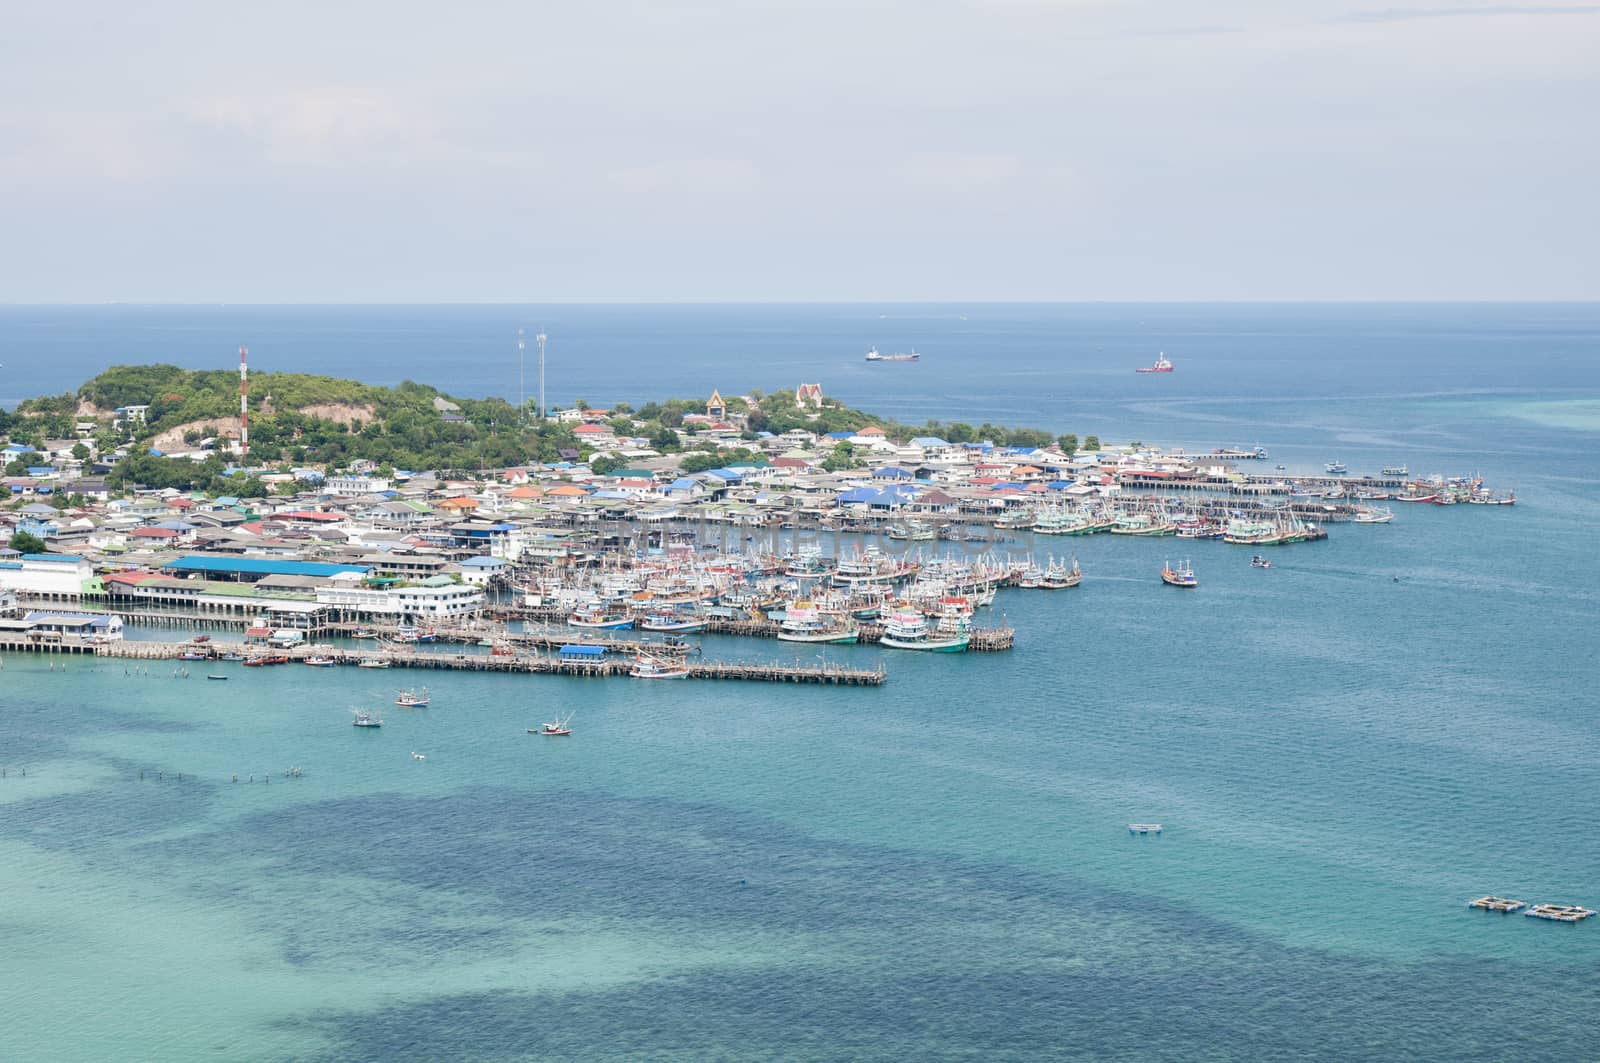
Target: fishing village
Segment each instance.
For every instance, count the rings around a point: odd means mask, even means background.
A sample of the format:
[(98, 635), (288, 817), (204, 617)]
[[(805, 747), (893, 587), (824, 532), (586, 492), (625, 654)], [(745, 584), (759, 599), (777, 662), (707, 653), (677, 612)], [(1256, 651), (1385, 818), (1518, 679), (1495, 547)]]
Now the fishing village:
[[(830, 403), (817, 383), (782, 392), (608, 410), (581, 404), (549, 412), (523, 441), (546, 458), (477, 470), (407, 471), (369, 457), (311, 463), (311, 447), (252, 447), (242, 352), (238, 417), (195, 419), (155, 402), (96, 407), (91, 384), (72, 409), (11, 414), (1, 525), (12, 547), (0, 553), (0, 649), (89, 653), (115, 658), (218, 664), (476, 670), (661, 679), (719, 679), (859, 685), (883, 684), (897, 652), (1005, 652), (1019, 642), (996, 596), (1015, 591), (1071, 590), (1087, 578), (1070, 543), (1087, 535), (1218, 541), (1256, 551), (1324, 540), (1331, 525), (1388, 525), (1401, 505), (1511, 506), (1516, 500), (1471, 477), (1414, 477), (1403, 464), (1354, 474), (1335, 461), (1316, 474), (1290, 473), (1260, 447), (1221, 447), (1202, 453), (982, 426), (910, 429)], [(796, 643), (796, 658), (733, 659), (705, 652), (700, 635)], [(421, 411), (443, 430), (471, 431), (463, 404), (434, 394)], [(305, 440), (318, 423), (373, 407), (306, 403), (291, 440)], [(799, 648), (870, 643), (886, 656), (867, 668)], [(1150, 579), (1190, 589), (1203, 583), (1190, 562), (1166, 563)], [(156, 629), (189, 629), (190, 639), (149, 638)], [(1240, 552), (1239, 563), (1269, 569), (1266, 555)], [(40, 424), (65, 429), (73, 434), (39, 440)]]

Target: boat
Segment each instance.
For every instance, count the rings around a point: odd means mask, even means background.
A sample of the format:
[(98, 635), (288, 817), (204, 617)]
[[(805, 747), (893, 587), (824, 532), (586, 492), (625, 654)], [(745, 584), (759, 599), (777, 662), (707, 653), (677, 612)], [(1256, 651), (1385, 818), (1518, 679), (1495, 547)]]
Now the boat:
[(1141, 367), (1136, 369), (1137, 373), (1145, 374), (1156, 373), (1170, 373), (1174, 371), (1173, 363), (1165, 357), (1164, 352), (1161, 352), (1154, 364), (1148, 367)]
[(687, 633), (697, 633), (705, 630), (709, 621), (704, 617), (694, 613), (681, 613), (671, 608), (648, 613), (640, 622), (639, 627), (644, 631)]
[(226, 675), (216, 674), (208, 674), (206, 679), (217, 681), (227, 681), (230, 677)]
[(1379, 524), (1391, 522), (1394, 516), (1393, 511), (1385, 507), (1364, 507), (1356, 511), (1353, 517), (1353, 522), (1367, 524)]
[(364, 627), (356, 627), (358, 628), (349, 636), (354, 639), (373, 640), (380, 638), (378, 632), (372, 629)]
[(1342, 462), (1331, 462), (1325, 463), (1325, 470), (1328, 474), (1335, 475), (1343, 475), (1348, 472), (1348, 468)]
[(1410, 503), (1431, 503), (1437, 501), (1439, 495), (1432, 493), (1418, 495), (1414, 494), (1407, 495), (1405, 494), (1395, 496), (1394, 500), (1399, 502)]
[(629, 672), (630, 677), (645, 679), (683, 679), (689, 677), (689, 670), (686, 659), (679, 655), (657, 655), (639, 651)]
[(1251, 559), (1251, 566), (1255, 568), (1267, 569), (1271, 567), (1271, 561), (1261, 555), (1253, 555)]
[(928, 619), (919, 611), (904, 608), (893, 611), (887, 620), (880, 644), (890, 648), (939, 652), (960, 652), (966, 650), (970, 641), (970, 634), (963, 621), (950, 624), (947, 630), (937, 630), (928, 623)]
[(372, 669), (386, 669), (391, 667), (390, 661), (382, 659), (369, 659), (360, 661), (357, 668)]
[(1198, 580), (1194, 573), (1192, 565), (1189, 561), (1183, 561), (1174, 566), (1171, 562), (1167, 562), (1161, 573), (1161, 579), (1166, 584), (1182, 588), (1193, 588), (1198, 586)]
[(1069, 567), (1052, 559), (1048, 566), (1043, 572), (1037, 585), (1040, 589), (1066, 589), (1078, 586), (1082, 578), (1082, 572), (1075, 557)]
[(1404, 464), (1394, 466), (1386, 466), (1381, 469), (1381, 475), (1387, 477), (1405, 477), (1409, 475), (1408, 467)]
[(317, 667), (331, 667), (337, 663), (333, 657), (324, 655), (313, 655), (304, 658), (302, 663), (308, 666)]
[(875, 346), (866, 353), (865, 360), (871, 362), (914, 362), (919, 361), (920, 355), (914, 351), (907, 353), (881, 354)]
[(245, 660), (244, 655), (234, 652), (228, 652), (219, 656), (218, 660), (222, 661), (237, 662), (241, 662)]
[(427, 687), (415, 689), (398, 689), (394, 702), (397, 706), (410, 707), (427, 707), (431, 700)]
[(935, 530), (929, 525), (920, 521), (911, 521), (905, 524), (891, 524), (886, 527), (885, 533), (889, 539), (899, 541), (930, 541), (936, 538)]
[(355, 713), (354, 726), (364, 728), (376, 728), (382, 726), (382, 720), (373, 716), (369, 712), (358, 710)]
[(207, 654), (193, 651), (186, 651), (178, 654), (177, 659), (184, 661), (201, 661), (209, 659)]
[(1161, 824), (1157, 823), (1130, 823), (1126, 826), (1130, 834), (1148, 835), (1149, 834), (1161, 834), (1163, 829)]
[(776, 637), (781, 641), (828, 644), (848, 644), (858, 642), (859, 628), (853, 621), (838, 614), (823, 612), (813, 601), (802, 600), (791, 603), (786, 609)]
[(539, 730), (529, 728), (528, 733), (549, 736), (567, 736), (571, 734), (570, 721), (572, 713), (553, 722), (545, 722)]
[(607, 607), (597, 599), (584, 604), (571, 615), (567, 621), (570, 626), (601, 629), (618, 629), (633, 626), (633, 618), (627, 613), (615, 608)]

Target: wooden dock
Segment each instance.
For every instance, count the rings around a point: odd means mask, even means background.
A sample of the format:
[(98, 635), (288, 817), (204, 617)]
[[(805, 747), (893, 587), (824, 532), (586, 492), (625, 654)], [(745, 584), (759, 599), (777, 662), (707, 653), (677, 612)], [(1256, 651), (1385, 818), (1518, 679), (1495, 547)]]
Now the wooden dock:
[[(304, 666), (305, 658), (315, 656), (331, 658), (336, 666), (359, 666), (364, 662), (385, 662), (392, 668), (612, 677), (627, 676), (634, 663), (632, 653), (608, 654), (579, 659), (538, 653), (472, 654), (410, 650), (337, 648), (300, 646), (290, 650), (273, 649), (272, 654), (289, 657), (289, 666)], [(887, 679), (884, 667), (864, 668), (825, 663), (791, 665), (779, 662), (748, 662), (692, 660), (688, 663), (689, 679), (726, 680), (854, 686), (881, 686)], [(204, 653), (206, 658), (187, 662), (199, 667), (217, 664), (222, 654), (233, 653), (249, 656), (266, 653), (265, 649), (237, 643), (209, 642), (205, 644), (120, 640), (90, 648), (97, 656), (115, 659), (181, 661), (183, 653)]]

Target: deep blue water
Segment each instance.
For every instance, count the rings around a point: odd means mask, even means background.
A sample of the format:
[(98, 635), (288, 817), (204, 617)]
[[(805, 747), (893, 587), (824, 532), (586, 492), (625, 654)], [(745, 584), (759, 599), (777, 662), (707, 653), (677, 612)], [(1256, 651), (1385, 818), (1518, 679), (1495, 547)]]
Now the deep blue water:
[[(1593, 1060), (1597, 927), (1470, 914), (1463, 902), (1485, 892), (1556, 902), (1600, 903), (1600, 712), (1595, 705), (1593, 527), (1600, 511), (1600, 308), (1589, 306), (1017, 307), (0, 309), (0, 396), (66, 390), (111, 360), (225, 365), (241, 341), (261, 368), (314, 369), (387, 384), (410, 376), (462, 394), (515, 393), (515, 326), (551, 331), (551, 395), (605, 402), (820, 380), (831, 394), (900, 416), (1015, 422), (1188, 446), (1259, 442), (1292, 468), (1408, 462), (1415, 472), (1481, 472), (1520, 495), (1515, 508), (1400, 506), (1391, 526), (1335, 526), (1330, 541), (1279, 550), (1263, 572), (1237, 547), (1101, 537), (1040, 545), (1078, 553), (1087, 578), (1070, 593), (1003, 592), (995, 608), (1022, 632), (1013, 654), (931, 659), (854, 646), (828, 653), (891, 668), (882, 690), (832, 690), (476, 676), (439, 677), (432, 709), (389, 711), (377, 735), (349, 727), (349, 708), (374, 703), (393, 675), (242, 669), (225, 685), (8, 656), (0, 673), (0, 939), (6, 946), (4, 1058), (393, 1058), (1415, 1060)], [(1154, 573), (1175, 550), (1192, 556), (1203, 585), (1192, 594), (1161, 587)], [(917, 366), (867, 366), (859, 356), (867, 344), (923, 351)], [(577, 713), (570, 741), (524, 734), (556, 711)], [(789, 651), (711, 639), (707, 652), (752, 657)], [(1179, 365), (1169, 378), (1133, 375), (1162, 349)], [(1126, 822), (1163, 821), (1162, 838), (1130, 838)]]

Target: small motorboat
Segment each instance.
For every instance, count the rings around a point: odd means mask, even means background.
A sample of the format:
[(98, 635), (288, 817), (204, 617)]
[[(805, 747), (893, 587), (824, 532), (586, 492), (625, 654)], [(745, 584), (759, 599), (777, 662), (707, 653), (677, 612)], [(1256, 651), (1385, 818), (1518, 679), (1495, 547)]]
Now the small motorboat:
[(369, 659), (360, 661), (357, 668), (372, 669), (386, 669), (391, 667), (390, 661), (381, 659)]
[(1157, 823), (1130, 823), (1126, 826), (1130, 834), (1138, 834), (1142, 835), (1153, 834), (1161, 834), (1163, 829), (1161, 824)]
[(206, 679), (217, 681), (227, 681), (230, 677), (226, 675), (214, 674), (208, 674)]
[(355, 727), (366, 728), (376, 728), (382, 726), (382, 720), (373, 716), (369, 713), (364, 711), (356, 711), (353, 723)]
[(422, 761), (426, 759), (425, 755), (416, 751), (412, 751), (411, 756), (413, 760)]
[(1270, 560), (1260, 555), (1253, 555), (1251, 559), (1251, 567), (1265, 569), (1270, 568), (1272, 564)]

